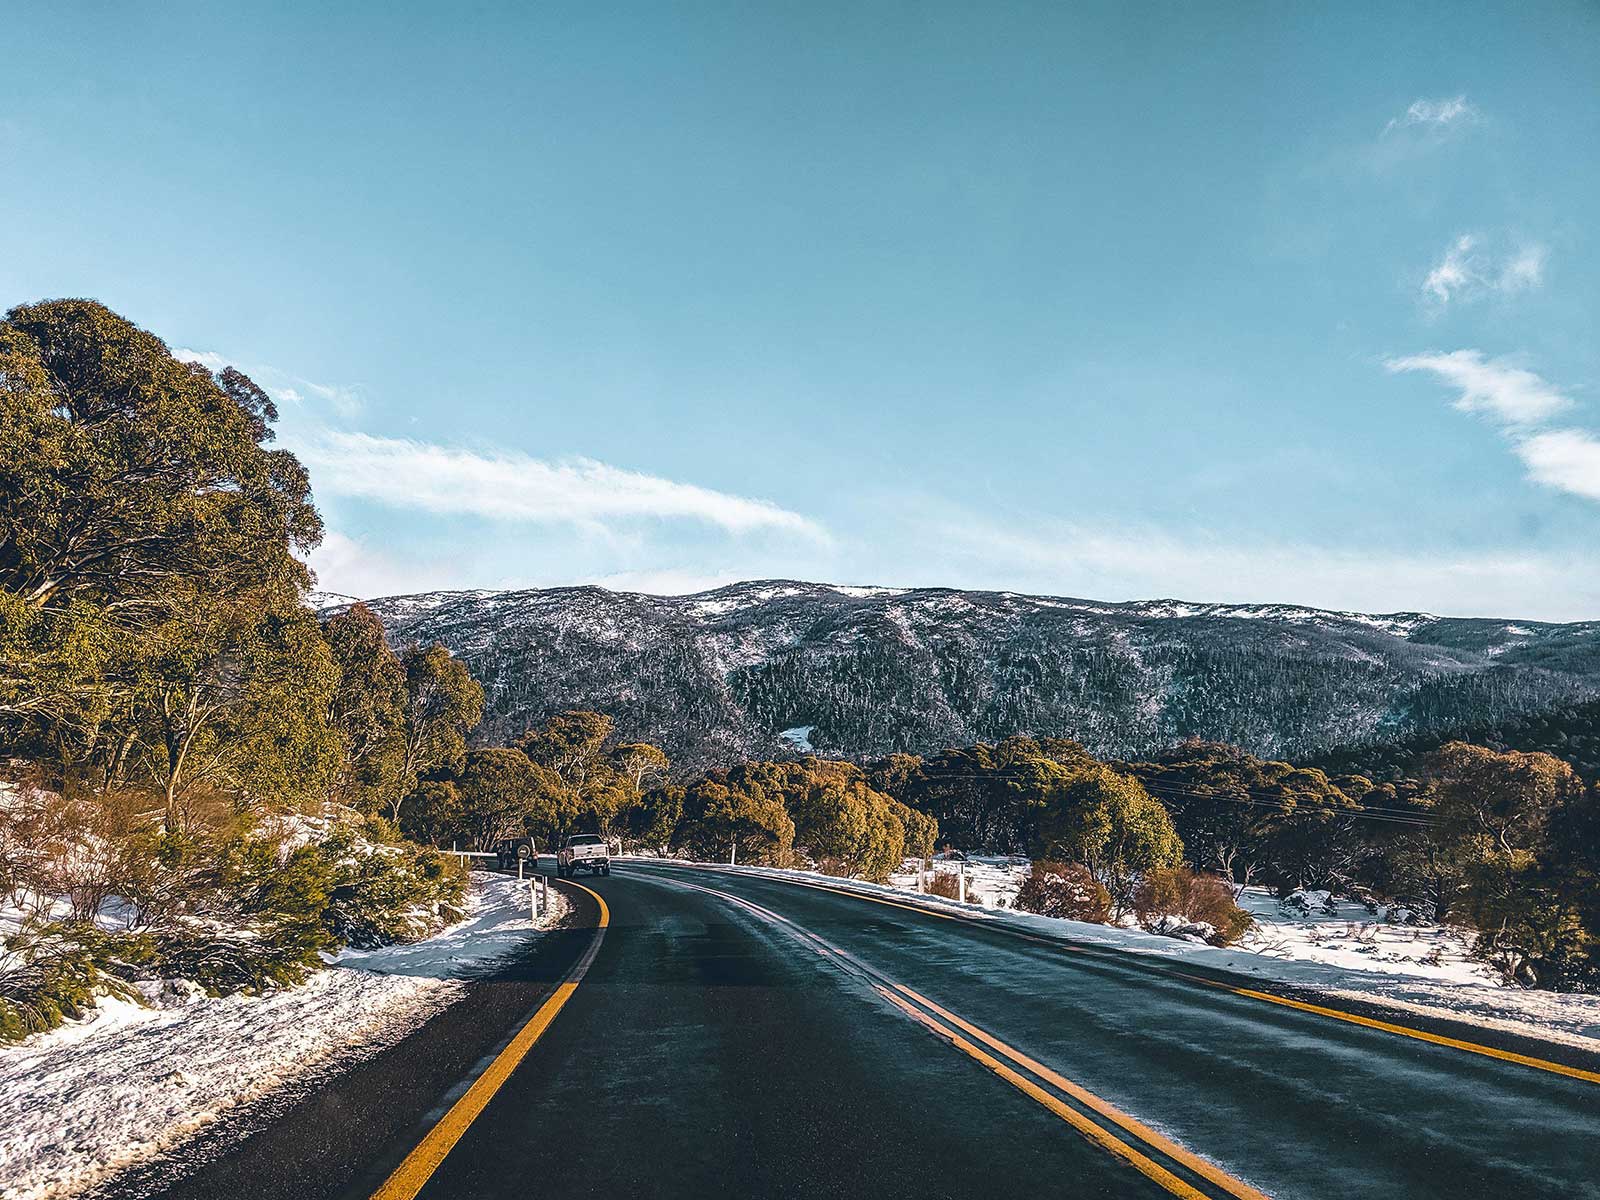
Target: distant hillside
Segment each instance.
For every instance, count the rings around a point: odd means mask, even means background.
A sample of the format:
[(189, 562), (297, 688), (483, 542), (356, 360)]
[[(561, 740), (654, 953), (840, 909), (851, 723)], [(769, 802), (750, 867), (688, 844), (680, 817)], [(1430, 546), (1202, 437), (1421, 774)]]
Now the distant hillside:
[(593, 587), (500, 592), (444, 592), (371, 601), (396, 643), (439, 640), (469, 662), (489, 693), (483, 738), (510, 738), (554, 711), (581, 706), (611, 713), (628, 736), (655, 740), (691, 766), (791, 753), (807, 740), (820, 753), (867, 757), (897, 750), (920, 752), (1023, 732), (1075, 736), (1098, 755), (1141, 756), (1188, 735), (1230, 741), (1263, 755), (1308, 759), (1357, 744), (1402, 742), (1471, 727), (1497, 727), (1523, 717), (1600, 698), (1600, 624), (1440, 618), (1420, 613), (1364, 615), (1277, 605), (1241, 606), (1159, 601), (1112, 603), (1002, 593), (844, 587), (769, 580), (740, 584), (680, 598), (616, 593)]

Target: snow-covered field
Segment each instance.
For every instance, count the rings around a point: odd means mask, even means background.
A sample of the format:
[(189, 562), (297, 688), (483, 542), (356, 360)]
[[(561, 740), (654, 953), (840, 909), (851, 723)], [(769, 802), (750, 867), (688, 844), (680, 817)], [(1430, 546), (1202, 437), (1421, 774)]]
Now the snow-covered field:
[(560, 895), (552, 888), (550, 911), (536, 924), (530, 917), (527, 885), (508, 877), (477, 875), (468, 920), (421, 942), (366, 952), (345, 952), (303, 986), (259, 996), (205, 997), (188, 988), (152, 983), (141, 988), (151, 1003), (105, 1002), (85, 1019), (0, 1050), (0, 1200), (37, 1200), (72, 1195), (122, 1167), (159, 1153), (232, 1110), (387, 1046), (463, 995), (462, 976), (519, 945), (565, 911)]
[(1283, 905), (1264, 889), (1246, 888), (1239, 901), (1256, 919), (1257, 925), (1236, 945), (1225, 950), (1133, 929), (1048, 918), (1013, 909), (1015, 895), (1031, 868), (1025, 859), (977, 857), (966, 863), (970, 904), (963, 905), (931, 895), (915, 896), (915, 874), (893, 875), (887, 887), (808, 872), (756, 867), (720, 868), (824, 882), (829, 884), (960, 911), (974, 918), (995, 921), (1160, 958), (1182, 960), (1407, 1011), (1460, 1020), (1585, 1047), (1600, 1052), (1600, 996), (1552, 993), (1504, 985), (1489, 967), (1468, 957), (1469, 939), (1463, 931), (1439, 925), (1388, 923), (1356, 902), (1335, 900), (1325, 910), (1318, 903), (1326, 893), (1310, 893), (1309, 912)]

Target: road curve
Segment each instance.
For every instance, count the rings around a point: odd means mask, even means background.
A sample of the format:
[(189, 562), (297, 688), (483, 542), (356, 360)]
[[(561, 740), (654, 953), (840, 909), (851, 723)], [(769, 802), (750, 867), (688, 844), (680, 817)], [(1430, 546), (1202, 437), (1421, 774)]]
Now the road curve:
[[(609, 907), (609, 927), (586, 973), (443, 1156), (410, 1189), (424, 1198), (626, 1194), (649, 1196), (985, 1196), (1018, 1189), (1084, 1197), (1600, 1197), (1600, 1084), (1330, 1018), (1164, 974), (1127, 955), (1082, 953), (994, 928), (763, 877), (712, 869), (626, 862), (588, 885)], [(352, 1071), (186, 1178), (128, 1180), (107, 1195), (296, 1197), (305, 1200), (372, 1197), (460, 1094), (464, 1076), (482, 1077), (593, 944), (586, 929), (545, 940), (537, 961), (455, 1008), (379, 1060)], [(575, 890), (576, 924), (594, 923), (598, 902)]]

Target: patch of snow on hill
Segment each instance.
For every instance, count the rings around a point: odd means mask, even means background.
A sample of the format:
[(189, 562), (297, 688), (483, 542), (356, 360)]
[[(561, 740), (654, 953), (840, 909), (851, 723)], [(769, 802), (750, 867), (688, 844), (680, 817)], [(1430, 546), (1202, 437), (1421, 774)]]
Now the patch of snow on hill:
[(906, 594), (910, 589), (889, 587), (840, 585), (828, 585), (832, 591), (848, 597), (855, 598), (893, 597)]
[(811, 725), (807, 725), (779, 731), (778, 736), (787, 741), (800, 753), (813, 753), (813, 748), (809, 738), (815, 727)]
[(347, 606), (362, 602), (361, 598), (346, 594), (324, 591), (311, 591), (304, 596), (304, 605), (315, 612), (321, 612), (327, 609)]

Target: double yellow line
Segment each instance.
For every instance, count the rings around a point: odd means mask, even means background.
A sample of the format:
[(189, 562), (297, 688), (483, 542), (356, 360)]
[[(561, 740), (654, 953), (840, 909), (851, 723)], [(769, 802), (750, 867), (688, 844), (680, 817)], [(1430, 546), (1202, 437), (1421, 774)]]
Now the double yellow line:
[[(1214, 1200), (1211, 1196), (1152, 1157), (1139, 1144), (1182, 1166), (1237, 1200), (1270, 1200), (1264, 1193), (1222, 1170), (1103, 1099), (903, 985), (892, 986), (915, 1004), (880, 985), (877, 990), (892, 1004), (1072, 1126), (1075, 1130), (1173, 1195), (1188, 1200)], [(1017, 1069), (1018, 1066), (1122, 1131), (1123, 1137), (1063, 1100)]]
[[(1228, 983), (1143, 962), (1139, 967), (1172, 978), (1198, 984), (1234, 995), (1498, 1060), (1600, 1085), (1600, 1073), (1552, 1061), (1330, 1007)], [(761, 877), (946, 920), (976, 921), (964, 914), (942, 912), (923, 906), (900, 902), (854, 890), (780, 876)], [(992, 924), (985, 927), (1060, 951), (1086, 953), (1109, 957), (1119, 953), (1094, 947), (1080, 946)]]
[(599, 919), (589, 946), (568, 974), (457, 1101), (429, 1131), (372, 1196), (374, 1200), (412, 1200), (419, 1193), (463, 1135), (496, 1094), (571, 997), (597, 955), (609, 921), (609, 909), (602, 897), (590, 889), (575, 883), (570, 884), (591, 896), (599, 907)]
[(1206, 1191), (1176, 1172), (1180, 1168), (1234, 1200), (1270, 1200), (1265, 1194), (1183, 1147), (1092, 1092), (881, 972), (784, 916), (744, 898), (681, 880), (677, 884), (724, 900), (783, 930), (802, 944), (869, 983), (881, 998), (1003, 1079), (1104, 1150), (1181, 1200), (1215, 1200), (1216, 1193)]

